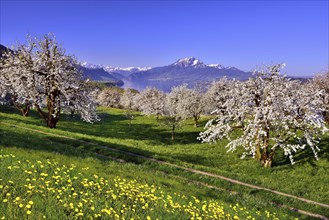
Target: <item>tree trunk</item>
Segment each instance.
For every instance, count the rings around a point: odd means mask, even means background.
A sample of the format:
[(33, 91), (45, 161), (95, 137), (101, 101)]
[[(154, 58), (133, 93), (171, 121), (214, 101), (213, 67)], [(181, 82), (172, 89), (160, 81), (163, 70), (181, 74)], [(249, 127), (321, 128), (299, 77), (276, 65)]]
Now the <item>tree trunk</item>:
[(21, 109), (22, 114), (24, 117), (28, 117), (29, 116), (30, 106), (29, 105), (25, 106), (25, 107)]
[(174, 142), (175, 130), (175, 125), (172, 125), (172, 142)]
[(58, 90), (54, 90), (48, 97), (47, 102), (48, 111), (47, 120), (47, 127), (52, 128), (56, 128), (56, 125), (59, 119), (60, 111), (60, 102), (58, 99), (57, 102), (58, 109), (56, 109), (56, 99), (57, 99), (59, 95), (59, 91)]
[(269, 137), (270, 133), (268, 129), (266, 130), (266, 134), (263, 138), (263, 144), (262, 153), (259, 151), (261, 151), (260, 146), (260, 142), (258, 145), (257, 152), (255, 153), (259, 154), (261, 153), (260, 161), (261, 165), (261, 166), (270, 168), (272, 166), (273, 158), (275, 151), (275, 149), (272, 150), (268, 149), (269, 145)]
[(272, 164), (275, 152), (275, 149), (274, 149), (269, 152), (271, 153), (265, 152), (263, 152), (261, 160), (260, 159), (261, 166), (268, 168), (272, 167)]
[(47, 127), (52, 128), (56, 128), (56, 125), (58, 121), (58, 119), (53, 117), (49, 117), (51, 118), (48, 118), (47, 123)]
[(44, 112), (40, 107), (39, 105), (35, 104), (35, 106), (40, 116), (45, 120), (47, 127), (52, 128), (56, 128), (56, 125), (59, 119), (61, 109), (60, 108), (60, 100), (57, 101), (57, 110), (55, 107), (56, 99), (59, 95), (59, 91), (55, 91), (48, 95), (47, 97), (47, 101), (46, 99), (47, 104), (47, 108), (48, 112)]
[(328, 125), (329, 123), (329, 112), (328, 111), (324, 111), (323, 114), (324, 120)]
[[(255, 143), (256, 147), (256, 158), (259, 160), (261, 160), (262, 154), (261, 153), (260, 144), (260, 140), (258, 139), (256, 139), (256, 145)], [(258, 136), (259, 130), (260, 129), (257, 129), (256, 138)]]
[(194, 127), (197, 128), (198, 126), (198, 116), (194, 116)]
[(75, 111), (74, 109), (70, 111), (70, 116), (73, 117), (74, 117)]
[(31, 107), (29, 103), (27, 101), (26, 103), (21, 105), (17, 103), (16, 102), (16, 98), (13, 96), (11, 99), (12, 105), (16, 107), (17, 109), (21, 111), (22, 115), (22, 116), (27, 117), (29, 116), (30, 107)]
[(265, 160), (263, 160), (261, 161), (261, 165), (266, 168), (271, 168), (272, 166), (272, 162), (273, 160), (269, 158)]

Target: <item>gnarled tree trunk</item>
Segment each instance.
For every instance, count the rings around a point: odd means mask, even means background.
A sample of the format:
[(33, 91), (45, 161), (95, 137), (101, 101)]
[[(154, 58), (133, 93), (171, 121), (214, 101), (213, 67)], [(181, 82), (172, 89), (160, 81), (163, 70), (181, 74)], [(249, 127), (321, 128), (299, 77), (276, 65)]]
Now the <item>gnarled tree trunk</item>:
[(31, 104), (27, 101), (23, 104), (18, 104), (17, 101), (16, 103), (17, 99), (15, 95), (11, 95), (11, 101), (12, 105), (16, 107), (20, 112), (21, 110), (22, 116), (27, 117), (29, 116), (30, 108), (31, 108)]
[[(60, 100), (58, 99), (59, 93), (59, 92), (60, 91), (56, 90), (52, 92), (47, 97), (47, 101), (46, 99), (47, 104), (47, 108), (48, 112), (47, 113), (42, 110), (39, 105), (35, 105), (40, 116), (45, 120), (47, 127), (52, 128), (56, 128), (57, 123), (59, 119), (60, 113)], [(57, 103), (57, 107), (56, 105)]]
[(269, 149), (269, 138), (270, 134), (269, 130), (266, 130), (266, 134), (262, 139), (263, 147), (261, 147), (261, 141), (259, 140), (257, 141), (256, 152), (257, 159), (259, 159), (261, 166), (269, 168), (272, 167), (273, 157), (274, 157), (275, 149)]
[(200, 117), (200, 115), (198, 114), (196, 114), (192, 117), (194, 117), (194, 127), (197, 128), (198, 126), (198, 121)]
[(30, 105), (29, 104), (24, 107), (20, 109), (22, 113), (22, 114), (24, 117), (28, 117), (29, 115), (30, 109)]

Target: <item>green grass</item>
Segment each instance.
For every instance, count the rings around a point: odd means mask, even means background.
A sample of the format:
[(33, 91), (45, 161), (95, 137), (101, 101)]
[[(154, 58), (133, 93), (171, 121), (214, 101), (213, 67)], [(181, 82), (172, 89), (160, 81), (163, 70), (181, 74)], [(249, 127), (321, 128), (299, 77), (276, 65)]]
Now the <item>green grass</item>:
[[(30, 118), (24, 118), (11, 109), (2, 107), (0, 115), (1, 121), (30, 128), (68, 136), (111, 147), (129, 151), (181, 165), (215, 173), (239, 180), (328, 204), (329, 200), (328, 171), (329, 166), (328, 159), (329, 153), (328, 138), (324, 138), (321, 144), (322, 150), (319, 161), (315, 161), (310, 151), (301, 152), (295, 157), (296, 164), (292, 167), (288, 160), (282, 156), (282, 152), (275, 158), (274, 167), (270, 169), (261, 168), (256, 160), (251, 159), (243, 160), (239, 159), (239, 152), (233, 153), (226, 153), (225, 146), (227, 142), (223, 141), (216, 144), (201, 144), (196, 139), (203, 126), (194, 129), (192, 121), (187, 121), (185, 126), (177, 131), (175, 143), (171, 142), (170, 129), (157, 124), (155, 119), (142, 116), (137, 113), (130, 128), (122, 110), (103, 108), (98, 109), (103, 121), (91, 125), (81, 121), (76, 117), (72, 118), (65, 115), (60, 120), (56, 129), (51, 129), (44, 127), (44, 123), (33, 111)], [(265, 192), (231, 184), (222, 180), (202, 176), (166, 166), (157, 164), (118, 153), (114, 153), (105, 149), (101, 149), (97, 146), (23, 130), (5, 125), (0, 125), (0, 147), (25, 155), (27, 151), (31, 151), (30, 155), (47, 154), (56, 156), (61, 162), (63, 157), (89, 164), (92, 157), (92, 165), (96, 164), (95, 172), (111, 172), (116, 176), (123, 176), (130, 179), (137, 179), (144, 182), (167, 186), (168, 193), (184, 193), (206, 199), (214, 199), (227, 205), (237, 203), (250, 209), (268, 210), (282, 214), (296, 215), (286, 209), (277, 209), (273, 202), (282, 204), (324, 215), (328, 214), (328, 209)], [(104, 167), (102, 159), (96, 159), (90, 152), (96, 152), (120, 158), (132, 163), (120, 164), (113, 162), (106, 162), (114, 165)], [(207, 189), (177, 177), (208, 183), (223, 189), (222, 191)], [(227, 191), (235, 191), (239, 194), (231, 194)], [(100, 165), (94, 161), (101, 161)], [(201, 124), (205, 123), (204, 119)]]

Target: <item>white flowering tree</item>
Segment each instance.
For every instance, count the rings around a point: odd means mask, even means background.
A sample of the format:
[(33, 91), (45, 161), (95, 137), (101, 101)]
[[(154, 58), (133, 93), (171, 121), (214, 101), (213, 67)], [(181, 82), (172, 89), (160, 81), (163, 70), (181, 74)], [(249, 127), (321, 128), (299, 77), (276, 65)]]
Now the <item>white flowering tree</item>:
[(135, 102), (136, 96), (136, 92), (131, 89), (128, 88), (124, 90), (123, 95), (122, 95), (120, 100), (120, 104), (125, 110), (125, 115), (129, 120), (129, 127), (131, 126), (132, 120), (133, 120), (135, 116), (134, 111), (136, 108), (136, 100)]
[(187, 96), (184, 101), (186, 103), (182, 106), (183, 108), (182, 110), (186, 116), (186, 117), (190, 117), (193, 118), (195, 128), (196, 127), (198, 127), (198, 122), (201, 116), (205, 109), (205, 106), (207, 106), (207, 104), (204, 99), (204, 94), (200, 92), (196, 89), (188, 89), (188, 96)]
[(6, 53), (1, 66), (1, 73), (6, 72), (6, 78), (4, 82), (9, 89), (9, 93), (14, 94), (15, 98), (22, 104), (28, 102), (37, 110), (39, 114), (45, 121), (48, 127), (55, 128), (60, 116), (61, 112), (74, 109), (81, 114), (82, 119), (88, 122), (93, 122), (99, 120), (96, 114), (96, 104), (93, 98), (92, 93), (86, 83), (81, 74), (76, 68), (77, 64), (76, 60), (71, 56), (66, 55), (64, 49), (56, 42), (55, 38), (51, 33), (40, 39), (28, 37), (26, 45), (18, 45), (14, 50)]
[(310, 85), (313, 89), (321, 90), (322, 92), (321, 98), (322, 100), (323, 116), (327, 124), (329, 124), (329, 72), (325, 72), (327, 73), (317, 75), (312, 81)]
[(136, 104), (138, 108), (143, 114), (148, 116), (153, 115), (155, 115), (157, 120), (158, 120), (160, 116), (164, 114), (166, 98), (166, 94), (157, 89), (152, 87), (149, 87), (139, 93), (136, 98)]
[[(32, 97), (30, 92), (33, 88), (29, 80), (31, 79), (32, 75), (32, 68), (30, 64), (33, 62), (33, 58), (30, 53), (35, 49), (35, 44), (29, 39), (29, 43), (26, 45), (21, 45), (17, 44), (15, 47), (15, 50), (6, 50), (4, 53), (0, 63), (0, 81), (1, 83), (0, 88), (2, 100), (8, 104), (8, 100), (10, 100), (10, 104), (14, 105), (18, 110), (20, 110), (23, 116), (28, 116), (30, 109), (32, 106)], [(7, 97), (7, 100), (4, 99)]]
[(167, 96), (165, 104), (164, 114), (164, 118), (163, 119), (164, 123), (171, 127), (172, 139), (173, 142), (174, 140), (176, 127), (177, 128), (181, 126), (183, 121), (192, 116), (191, 112), (188, 108), (190, 107), (190, 103), (189, 105), (191, 94), (191, 90), (186, 87), (188, 86), (184, 85), (180, 85), (182, 86), (173, 87), (171, 91)]
[(120, 106), (120, 100), (123, 93), (122, 89), (116, 87), (112, 87), (110, 88), (106, 88), (102, 90), (99, 94), (97, 98), (97, 102), (102, 106), (106, 106), (115, 108), (119, 108)]
[(223, 77), (218, 80), (212, 82), (210, 86), (204, 95), (203, 101), (204, 105), (204, 111), (206, 114), (210, 114), (216, 110), (223, 107), (227, 99), (231, 97), (230, 92), (234, 87), (233, 86), (234, 83), (239, 83), (236, 81), (230, 80), (226, 77)]
[[(278, 64), (255, 72), (256, 76), (243, 83), (233, 84), (232, 88), (218, 95), (224, 97), (224, 105), (215, 111), (217, 117), (206, 124), (205, 131), (201, 133), (199, 138), (204, 142), (211, 142), (221, 139), (226, 138), (231, 142), (227, 145), (228, 151), (234, 151), (240, 146), (244, 148), (243, 158), (249, 155), (258, 159), (263, 167), (271, 167), (274, 156), (277, 149), (281, 148), (286, 156), (288, 156), (293, 165), (293, 154), (299, 150), (304, 150), (308, 145), (312, 150), (317, 160), (318, 144), (318, 139), (327, 129), (321, 116), (319, 106), (321, 93), (318, 91), (311, 91), (304, 89), (298, 82), (290, 81), (279, 73), (284, 66), (283, 64)], [(242, 128), (242, 133), (237, 137), (234, 130)]]

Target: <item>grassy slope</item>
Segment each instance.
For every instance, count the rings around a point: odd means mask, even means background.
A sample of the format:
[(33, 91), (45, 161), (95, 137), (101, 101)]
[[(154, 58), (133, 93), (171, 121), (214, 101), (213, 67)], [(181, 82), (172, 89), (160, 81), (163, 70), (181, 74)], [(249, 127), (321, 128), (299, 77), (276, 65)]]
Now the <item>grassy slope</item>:
[[(74, 118), (63, 117), (56, 130), (51, 130), (42, 126), (43, 122), (37, 117), (32, 117), (25, 119), (15, 114), (10, 114), (10, 110), (3, 109), (0, 118), (3, 121), (51, 132), (76, 137), (114, 147), (136, 152), (145, 155), (167, 160), (187, 166), (205, 170), (235, 178), (244, 181), (275, 189), (321, 202), (328, 203), (329, 193), (328, 182), (328, 145), (323, 142), (323, 150), (320, 161), (309, 160), (309, 152), (302, 153), (297, 156), (297, 163), (292, 167), (286, 159), (277, 156), (276, 165), (273, 169), (263, 169), (253, 160), (240, 160), (237, 154), (227, 154), (224, 149), (225, 141), (213, 145), (201, 144), (195, 139), (202, 128), (193, 129), (192, 122), (188, 122), (185, 127), (177, 132), (177, 139), (175, 143), (171, 143), (169, 130), (158, 125), (153, 118), (138, 116), (129, 129), (128, 122), (124, 117), (121, 110), (101, 108), (100, 110), (102, 121), (93, 125), (89, 125)], [(222, 181), (190, 174), (166, 167), (134, 160), (142, 165), (142, 170), (159, 170), (217, 185), (228, 190), (234, 190), (245, 193), (234, 198), (223, 195), (223, 199), (229, 202), (238, 201), (245, 204), (260, 207), (262, 202), (265, 207), (269, 206), (266, 199), (283, 203), (289, 203), (295, 207), (325, 214), (328, 210), (266, 193), (251, 190), (229, 184)], [(91, 150), (90, 146), (84, 146), (83, 144), (74, 142), (70, 143), (66, 140), (59, 140), (61, 138), (47, 137), (7, 127), (2, 132), (2, 145), (9, 146), (13, 139), (8, 137), (18, 136), (23, 134), (29, 136), (22, 141), (17, 141), (16, 148), (36, 148), (40, 150), (49, 150), (71, 155), (72, 148), (66, 147), (59, 149), (60, 143)], [(47, 139), (47, 149), (34, 141)], [(124, 158), (130, 160), (134, 158)]]

